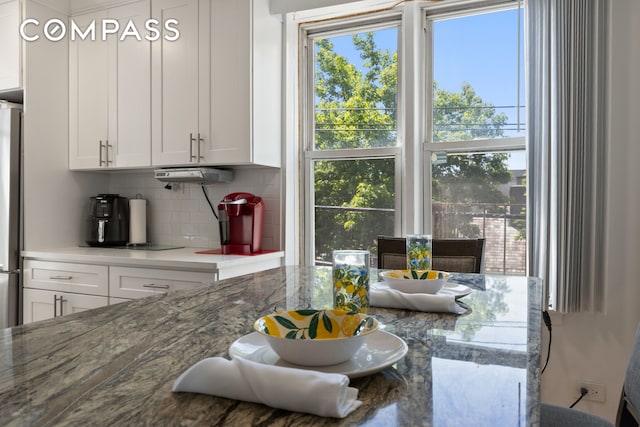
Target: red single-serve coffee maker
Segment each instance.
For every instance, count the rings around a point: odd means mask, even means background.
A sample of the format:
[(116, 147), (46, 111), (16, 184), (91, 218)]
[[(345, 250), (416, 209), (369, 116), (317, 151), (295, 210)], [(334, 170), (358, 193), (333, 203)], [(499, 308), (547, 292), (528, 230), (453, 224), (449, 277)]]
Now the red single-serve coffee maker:
[(250, 193), (240, 192), (227, 194), (218, 204), (219, 222), (221, 245), (222, 254), (242, 254), (247, 255), (262, 251), (262, 240), (264, 217), (264, 204), (261, 198)]

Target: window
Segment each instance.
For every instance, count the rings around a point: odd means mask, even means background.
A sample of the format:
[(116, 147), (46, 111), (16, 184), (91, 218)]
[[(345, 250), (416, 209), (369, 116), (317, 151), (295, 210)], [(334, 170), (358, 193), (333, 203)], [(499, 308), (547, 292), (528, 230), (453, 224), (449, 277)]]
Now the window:
[(437, 238), (468, 237), (486, 237), (485, 271), (495, 273), (526, 274), (525, 207), (525, 144), (524, 109), (522, 8), (511, 9), (474, 12), (443, 17), (427, 15), (427, 27), (430, 31), (432, 43), (427, 47), (426, 60), (431, 63), (432, 103), (428, 107), (426, 154), (425, 164), (431, 163), (431, 173), (427, 177), (425, 199), (431, 201), (430, 217), (424, 218), (427, 225), (430, 221), (433, 236)]
[(308, 253), (306, 257), (307, 263), (330, 264), (333, 249), (361, 248), (375, 251), (377, 233), (394, 234), (398, 228), (397, 166), (400, 150), (398, 146), (398, 111), (397, 104), (398, 82), (398, 27), (396, 22), (348, 29), (309, 33), (307, 47), (309, 73), (307, 79), (309, 87), (306, 106), (308, 129), (305, 156), (307, 206), (305, 218)]
[[(485, 266), (488, 272), (525, 273), (525, 156), (521, 8), (493, 9), (448, 13), (441, 8), (434, 10), (425, 9), (421, 26), (398, 15), (370, 16), (376, 23), (347, 19), (303, 27), (304, 40), (302, 105), (304, 172), (305, 264), (330, 263), (332, 249), (370, 249), (375, 264), (376, 235), (401, 235), (412, 232), (430, 232), (435, 237), (485, 237), (487, 254)], [(422, 39), (404, 53), (401, 40), (411, 40)]]

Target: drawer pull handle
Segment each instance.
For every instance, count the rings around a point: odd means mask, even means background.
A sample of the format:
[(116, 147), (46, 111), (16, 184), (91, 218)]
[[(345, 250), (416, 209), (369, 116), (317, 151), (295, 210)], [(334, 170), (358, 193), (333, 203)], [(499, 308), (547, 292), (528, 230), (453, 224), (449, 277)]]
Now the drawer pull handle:
[(72, 276), (64, 276), (61, 275), (57, 276), (50, 276), (49, 279), (52, 280), (71, 280), (72, 278)]
[(149, 284), (143, 284), (143, 287), (147, 288), (162, 289), (169, 289), (170, 287), (170, 286), (165, 284), (163, 285), (158, 285), (151, 283)]

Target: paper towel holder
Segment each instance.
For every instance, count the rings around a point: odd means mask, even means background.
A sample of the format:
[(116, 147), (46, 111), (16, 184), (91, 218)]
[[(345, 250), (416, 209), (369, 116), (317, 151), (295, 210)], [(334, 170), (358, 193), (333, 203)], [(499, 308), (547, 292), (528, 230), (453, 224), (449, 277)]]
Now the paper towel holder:
[(146, 227), (146, 205), (147, 201), (143, 199), (141, 194), (137, 192), (135, 198), (129, 200), (130, 213), (129, 218), (130, 218), (129, 231), (129, 241), (127, 246), (143, 246), (147, 244)]

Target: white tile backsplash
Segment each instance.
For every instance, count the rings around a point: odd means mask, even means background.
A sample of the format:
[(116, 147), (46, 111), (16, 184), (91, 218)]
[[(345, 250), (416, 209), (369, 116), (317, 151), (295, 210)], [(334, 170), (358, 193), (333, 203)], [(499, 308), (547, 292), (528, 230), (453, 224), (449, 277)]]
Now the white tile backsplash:
[[(220, 248), (218, 223), (212, 212), (199, 184), (188, 183), (182, 184), (171, 184), (172, 189), (165, 189), (166, 184), (153, 178), (153, 171), (119, 173), (110, 175), (109, 192), (129, 198), (135, 198), (137, 193), (147, 200), (147, 239), (150, 243), (176, 245), (209, 249)], [(272, 168), (248, 168), (234, 170), (234, 177), (231, 183), (205, 185), (206, 191), (215, 210), (218, 203), (225, 195), (235, 192), (248, 192), (262, 197), (265, 204), (265, 216), (263, 242), (263, 249), (280, 249), (280, 229), (281, 225), (280, 188), (281, 170)]]

